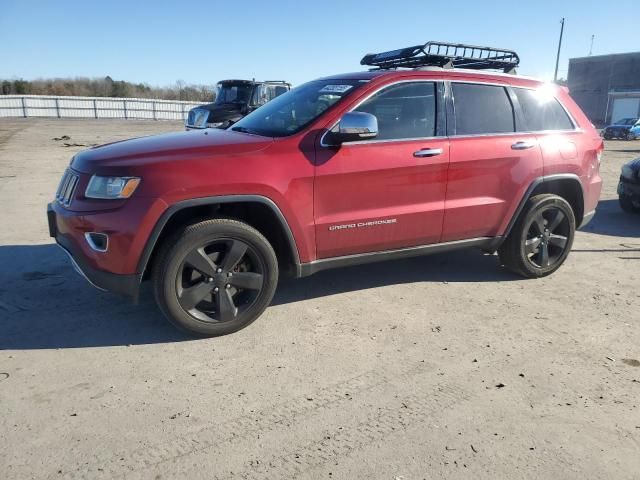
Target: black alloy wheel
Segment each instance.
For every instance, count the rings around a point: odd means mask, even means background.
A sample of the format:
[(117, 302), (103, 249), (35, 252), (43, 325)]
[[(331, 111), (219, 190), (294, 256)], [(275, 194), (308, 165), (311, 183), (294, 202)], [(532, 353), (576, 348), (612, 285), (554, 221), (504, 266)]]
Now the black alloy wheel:
[(176, 279), (176, 290), (179, 302), (183, 309), (196, 318), (208, 322), (228, 322), (233, 320), (253, 304), (264, 286), (264, 264), (251, 246), (239, 239), (220, 239), (191, 250), (184, 259), (180, 268), (180, 272)]
[(575, 234), (576, 223), (572, 206), (563, 198), (553, 194), (540, 194), (529, 199), (509, 234), (498, 250), (499, 257), (503, 264), (511, 271), (527, 278), (538, 278), (551, 274), (563, 264), (570, 252)]
[(211, 219), (192, 225), (165, 241), (154, 264), (154, 291), (157, 303), (164, 314), (172, 323), (196, 335), (213, 336), (228, 334), (246, 327), (261, 315), (272, 300), (278, 282), (278, 262), (272, 246), (260, 232), (245, 223), (230, 219)]
[(528, 233), (525, 242), (525, 252), (529, 261), (537, 268), (544, 268), (551, 267), (562, 258), (567, 247), (570, 228), (569, 220), (560, 208), (554, 206), (550, 206), (540, 210), (536, 216), (532, 218), (529, 224)]

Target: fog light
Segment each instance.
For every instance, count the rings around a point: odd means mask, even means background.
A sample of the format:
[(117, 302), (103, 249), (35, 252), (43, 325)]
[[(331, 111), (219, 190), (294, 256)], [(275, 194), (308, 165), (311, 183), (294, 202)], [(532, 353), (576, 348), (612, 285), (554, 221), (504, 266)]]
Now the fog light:
[(100, 252), (106, 252), (108, 247), (108, 236), (103, 233), (89, 232), (85, 233), (85, 238), (90, 247), (95, 251)]

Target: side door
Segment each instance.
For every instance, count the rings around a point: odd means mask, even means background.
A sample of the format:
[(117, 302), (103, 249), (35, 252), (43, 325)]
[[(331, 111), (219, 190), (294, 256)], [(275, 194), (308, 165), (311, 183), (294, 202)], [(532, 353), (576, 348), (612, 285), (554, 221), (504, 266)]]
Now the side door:
[(497, 236), (502, 234), (528, 187), (535, 178), (542, 176), (543, 166), (540, 148), (535, 134), (530, 132), (518, 132), (518, 124), (521, 120), (515, 97), (507, 85), (463, 82), (454, 81), (448, 85), (448, 125), (450, 136), (450, 163), (445, 208), (442, 241), (449, 241)]
[(353, 110), (377, 116), (379, 132), (375, 139), (346, 143), (338, 147), (327, 146), (322, 143), (317, 147), (314, 202), (314, 213), (316, 228), (317, 258), (326, 258), (368, 252), (395, 249), (438, 242), (441, 236), (449, 154), (449, 147), (444, 126), (444, 87), (442, 83), (415, 80), (399, 82), (383, 87), (358, 104)]

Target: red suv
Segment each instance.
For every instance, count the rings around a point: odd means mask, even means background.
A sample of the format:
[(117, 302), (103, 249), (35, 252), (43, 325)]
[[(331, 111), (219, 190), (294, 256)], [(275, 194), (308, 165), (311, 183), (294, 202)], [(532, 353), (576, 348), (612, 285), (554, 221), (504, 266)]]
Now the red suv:
[(136, 298), (142, 281), (150, 277), (160, 309), (175, 324), (199, 335), (218, 335), (237, 331), (254, 321), (272, 301), (280, 271), (303, 277), (325, 269), (471, 247), (499, 254), (500, 261), (511, 270), (527, 278), (543, 277), (557, 270), (570, 252), (575, 230), (593, 217), (601, 189), (599, 170), (603, 140), (564, 88), (503, 72), (479, 71), (485, 69), (509, 71), (520, 61), (512, 51), (429, 42), (420, 46), (365, 56), (362, 62), (375, 70), (333, 76), (306, 83), (274, 99), (225, 130), (208, 129), (134, 139), (91, 148), (75, 155), (48, 210), (50, 233), (68, 254), (77, 270), (94, 286)]

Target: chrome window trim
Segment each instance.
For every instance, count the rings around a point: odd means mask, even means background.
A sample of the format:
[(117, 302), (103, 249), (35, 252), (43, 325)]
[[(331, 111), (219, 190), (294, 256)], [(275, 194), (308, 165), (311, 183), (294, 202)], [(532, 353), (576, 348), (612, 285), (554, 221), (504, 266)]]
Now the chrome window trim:
[[(436, 136), (398, 139), (366, 140), (354, 142), (349, 142), (339, 145), (333, 145), (325, 143), (324, 141), (327, 134), (336, 127), (340, 120), (337, 120), (326, 131), (322, 136), (320, 140), (320, 146), (325, 148), (329, 147), (333, 148), (340, 147), (345, 147), (351, 145), (357, 145), (367, 143), (384, 143), (406, 141), (412, 141), (438, 139), (443, 139), (447, 136)], [(365, 102), (382, 90), (392, 86), (404, 83), (434, 83), (446, 81), (444, 79), (436, 78), (423, 79), (406, 79), (383, 85), (372, 92), (356, 103), (352, 108), (342, 114), (352, 112)], [(437, 88), (436, 89), (436, 96), (438, 95)]]
[[(408, 142), (412, 142), (424, 140), (426, 141), (433, 140), (439, 140), (446, 139), (446, 136), (433, 136), (431, 137), (417, 137), (411, 138), (393, 139), (371, 140), (365, 140), (350, 142), (345, 143), (341, 145), (345, 147), (352, 145), (370, 144), (391, 143)], [(330, 147), (338, 147), (335, 145), (325, 145), (321, 144), (321, 146)]]
[[(480, 137), (509, 137), (525, 135), (539, 135), (543, 134), (545, 135), (552, 134), (581, 133), (584, 131), (581, 129), (574, 130), (557, 130), (535, 131), (524, 131), (516, 132), (496, 133), (476, 134), (460, 135), (451, 135), (447, 138), (454, 139), (460, 139)], [(437, 138), (443, 138), (442, 136)]]

